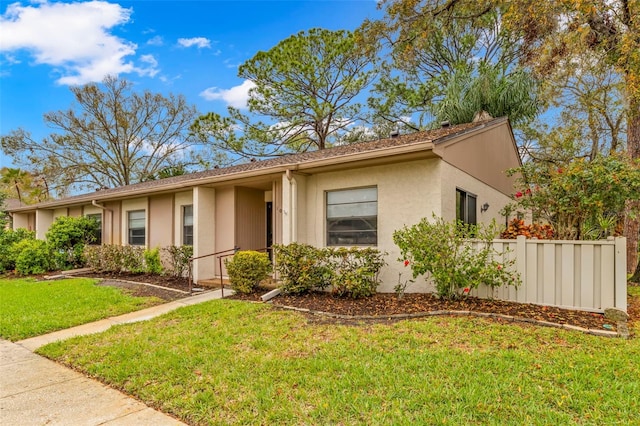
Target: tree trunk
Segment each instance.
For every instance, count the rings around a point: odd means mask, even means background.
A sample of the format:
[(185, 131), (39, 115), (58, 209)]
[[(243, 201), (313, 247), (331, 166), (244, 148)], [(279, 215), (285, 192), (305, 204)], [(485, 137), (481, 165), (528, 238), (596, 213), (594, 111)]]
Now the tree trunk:
[[(632, 95), (628, 117), (627, 149), (630, 157), (634, 160), (640, 159), (640, 97)], [(627, 239), (627, 273), (632, 273), (637, 270), (638, 260), (638, 241), (640, 237), (640, 222), (639, 217), (631, 218), (629, 214), (625, 214), (625, 227), (624, 234)], [(640, 202), (635, 201), (627, 203), (627, 212), (632, 209), (639, 213), (640, 210)]]
[(638, 263), (638, 264), (635, 271), (633, 275), (629, 280), (629, 282), (635, 283), (639, 285), (640, 285), (640, 263)]

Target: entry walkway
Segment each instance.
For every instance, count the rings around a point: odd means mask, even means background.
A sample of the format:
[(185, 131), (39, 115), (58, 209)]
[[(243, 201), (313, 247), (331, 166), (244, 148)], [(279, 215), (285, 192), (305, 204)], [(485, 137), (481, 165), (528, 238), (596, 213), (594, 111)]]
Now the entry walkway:
[(111, 426), (138, 425), (144, 426), (185, 425), (176, 419), (152, 409), (139, 401), (70, 369), (31, 352), (48, 343), (76, 336), (97, 333), (105, 330), (113, 325), (144, 321), (182, 307), (221, 298), (220, 289), (200, 294), (135, 312), (12, 343), (0, 339), (0, 425), (107, 425)]

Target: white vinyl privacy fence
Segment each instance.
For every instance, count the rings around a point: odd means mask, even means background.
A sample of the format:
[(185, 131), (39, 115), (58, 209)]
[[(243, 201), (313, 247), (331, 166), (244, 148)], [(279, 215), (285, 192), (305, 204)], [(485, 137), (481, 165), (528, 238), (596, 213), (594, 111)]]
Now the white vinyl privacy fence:
[(493, 289), (483, 285), (471, 293), (475, 296), (527, 303), (555, 306), (572, 309), (600, 312), (609, 307), (614, 307), (627, 311), (626, 256), (626, 240), (623, 236), (606, 240), (590, 241), (537, 240), (520, 236), (515, 240), (494, 240), (493, 244), (496, 252), (505, 252), (504, 259), (515, 259), (515, 267), (521, 278), (521, 284), (518, 288), (505, 286)]

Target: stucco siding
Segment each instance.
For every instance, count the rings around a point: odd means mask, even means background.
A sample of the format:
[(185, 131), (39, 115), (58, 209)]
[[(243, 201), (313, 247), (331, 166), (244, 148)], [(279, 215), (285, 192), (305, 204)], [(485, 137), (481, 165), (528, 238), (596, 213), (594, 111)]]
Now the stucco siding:
[(59, 208), (53, 210), (53, 218), (54, 220), (58, 218), (59, 217), (66, 217), (68, 214), (68, 209), (66, 208)]
[[(500, 210), (511, 201), (509, 197), (496, 189), (478, 180), (461, 170), (444, 162), (441, 164), (442, 172), (442, 216), (446, 221), (456, 220), (456, 190), (457, 188), (477, 196), (477, 222), (488, 224), (495, 220), (499, 225), (505, 223), (505, 218), (500, 214)], [(488, 210), (481, 213), (481, 206), (486, 203), (490, 204)]]
[(149, 198), (148, 227), (149, 242), (148, 247), (152, 248), (169, 246), (173, 244), (173, 231), (174, 227), (172, 226), (174, 222), (173, 215), (174, 208), (173, 204), (174, 198), (173, 194), (167, 194)]
[(108, 202), (103, 204), (106, 209), (103, 219), (103, 244), (113, 244), (118, 245), (122, 244), (122, 233), (121, 231), (123, 227), (121, 215), (122, 205), (122, 201), (115, 201), (113, 202)]
[(36, 239), (46, 240), (46, 234), (53, 222), (53, 210), (48, 210), (40, 209), (36, 211), (35, 215), (35, 219)]
[(34, 230), (34, 225), (30, 219), (31, 213), (13, 213), (13, 229), (15, 230), (21, 228), (29, 230)]
[[(433, 213), (440, 215), (441, 202), (440, 165), (438, 159), (427, 159), (396, 165), (387, 165), (314, 175), (307, 178), (305, 199), (306, 203), (306, 222), (308, 226), (305, 240), (299, 241), (320, 247), (326, 246), (326, 218), (325, 195), (326, 191), (374, 186), (377, 187), (378, 227), (377, 231), (378, 239), (377, 249), (387, 253), (386, 257), (388, 265), (381, 271), (382, 284), (378, 290), (384, 292), (392, 292), (397, 281), (399, 272), (409, 273), (398, 260), (400, 253), (392, 238), (394, 231), (417, 222), (423, 217), (430, 217)], [(409, 291), (417, 291), (419, 286), (415, 286)]]
[[(205, 187), (195, 187), (193, 190), (193, 205), (194, 223), (197, 227), (194, 233), (194, 257), (210, 254), (216, 251), (215, 229), (218, 225), (214, 213), (218, 204), (217, 200), (218, 192), (216, 189)], [(211, 265), (215, 262), (212, 256), (194, 261), (193, 271), (195, 281), (214, 277), (214, 270)]]

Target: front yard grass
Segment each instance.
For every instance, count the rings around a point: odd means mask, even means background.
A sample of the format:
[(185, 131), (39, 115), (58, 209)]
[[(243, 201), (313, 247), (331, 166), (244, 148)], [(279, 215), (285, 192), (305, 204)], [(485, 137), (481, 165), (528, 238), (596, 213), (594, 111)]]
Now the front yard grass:
[(445, 317), (377, 324), (341, 325), (310, 322), (302, 314), (274, 309), (270, 306), (230, 300), (219, 300), (178, 310), (147, 322), (114, 327), (106, 332), (47, 345), (37, 352), (83, 371), (193, 425), (270, 424), (412, 425), (417, 424), (636, 424), (640, 418), (640, 339), (625, 340), (599, 337), (558, 329), (500, 323), (479, 318)]
[(0, 279), (0, 301), (2, 305), (0, 315), (0, 338), (15, 341), (126, 313), (161, 303), (161, 299), (146, 297), (132, 297), (115, 288), (95, 286), (96, 279), (77, 278), (54, 281), (37, 281), (33, 279)]

